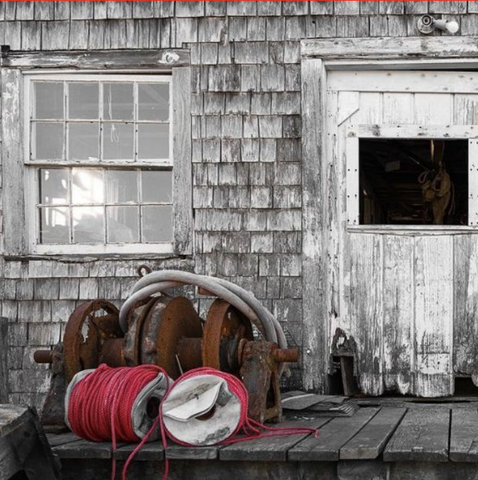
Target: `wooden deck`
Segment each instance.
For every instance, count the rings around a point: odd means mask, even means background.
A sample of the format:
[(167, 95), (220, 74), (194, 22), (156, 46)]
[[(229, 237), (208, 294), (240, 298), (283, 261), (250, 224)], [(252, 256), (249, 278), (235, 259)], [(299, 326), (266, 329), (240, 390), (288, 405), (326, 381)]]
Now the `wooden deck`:
[[(148, 444), (141, 450), (129, 471), (130, 480), (142, 478), (160, 478), (165, 456), (171, 459), (171, 479), (225, 479), (236, 473), (241, 475), (241, 479), (258, 478), (303, 479), (351, 480), (408, 479), (478, 479), (478, 402), (445, 404), (403, 404), (380, 406), (362, 406), (354, 416), (347, 418), (327, 418), (304, 414), (288, 418), (284, 425), (319, 427), (319, 437), (304, 434), (255, 440), (228, 446), (218, 446), (191, 448), (176, 445), (171, 442), (165, 452), (159, 442)], [(61, 458), (64, 480), (74, 480), (96, 478), (108, 478), (112, 453), (111, 444), (90, 442), (79, 439), (72, 434), (48, 435), (53, 452)], [(120, 464), (127, 459), (135, 445), (121, 445), (114, 454)]]

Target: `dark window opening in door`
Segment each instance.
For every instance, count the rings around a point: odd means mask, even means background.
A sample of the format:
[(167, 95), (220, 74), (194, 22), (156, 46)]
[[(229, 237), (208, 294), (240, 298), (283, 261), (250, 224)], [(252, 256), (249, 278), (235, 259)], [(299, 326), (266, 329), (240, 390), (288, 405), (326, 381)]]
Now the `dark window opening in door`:
[(468, 226), (468, 140), (382, 139), (359, 139), (360, 204), (360, 225), (445, 225)]

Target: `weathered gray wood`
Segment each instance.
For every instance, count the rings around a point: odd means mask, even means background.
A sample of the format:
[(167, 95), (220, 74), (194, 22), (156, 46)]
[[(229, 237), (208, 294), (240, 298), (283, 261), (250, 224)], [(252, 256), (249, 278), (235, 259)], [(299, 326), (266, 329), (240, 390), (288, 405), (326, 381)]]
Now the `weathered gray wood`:
[(306, 57), (318, 57), (322, 59), (335, 58), (347, 58), (348, 60), (360, 58), (378, 58), (382, 59), (403, 58), (412, 58), (417, 55), (425, 55), (429, 58), (453, 58), (478, 57), (478, 46), (472, 37), (444, 37), (434, 36), (432, 37), (415, 37), (403, 38), (399, 37), (389, 38), (363, 38), (359, 41), (355, 38), (331, 39), (318, 39), (302, 40), (302, 55)]
[(459, 268), (455, 268), (454, 279), (454, 286), (453, 357), (454, 372), (462, 374), (471, 375), (478, 373), (477, 361), (478, 357), (478, 325), (476, 321), (476, 312), (478, 308), (478, 298), (476, 294), (476, 290), (478, 283), (478, 272), (476, 267), (478, 260), (478, 242), (476, 237), (471, 235), (454, 236), (454, 264)]
[(6, 318), (0, 317), (0, 404), (8, 402), (8, 356), (9, 349), (8, 340), (8, 319)]
[(451, 412), (451, 423), (450, 446), (449, 457), (451, 461), (458, 462), (478, 462), (478, 411), (476, 407), (474, 408), (453, 409)]
[(57, 455), (62, 459), (64, 458), (73, 459), (110, 459), (112, 454), (112, 444), (109, 442), (95, 442), (84, 440), (80, 440), (56, 446), (52, 448), (53, 453)]
[[(288, 450), (307, 437), (312, 434), (303, 433), (299, 434), (284, 436), (275, 436), (238, 443), (221, 449), (219, 453), (220, 460), (257, 461), (286, 461)], [(320, 433), (320, 428), (330, 421), (330, 418), (307, 418), (309, 419), (291, 420), (275, 425), (270, 425), (273, 427), (288, 427), (292, 428), (297, 427), (318, 428)]]
[[(389, 475), (391, 465), (380, 461), (369, 461), (359, 460), (357, 461), (340, 461), (337, 465), (337, 476), (338, 480), (383, 480), (391, 478)], [(373, 2), (364, 2), (368, 4)], [(372, 3), (378, 3), (377, 1)]]
[(24, 199), (23, 193), (25, 186), (24, 181), (23, 164), (24, 160), (23, 147), (22, 95), (23, 95), (21, 72), (17, 70), (5, 68), (1, 72), (2, 84), (2, 164), (9, 167), (3, 169), (4, 178), (3, 185), (4, 211), (12, 213), (4, 216), (4, 249), (7, 254), (21, 254), (26, 252), (25, 218)]
[[(164, 450), (161, 443), (161, 440), (157, 440), (152, 442), (149, 442), (142, 446), (141, 448), (135, 456), (133, 461), (160, 461), (164, 459)], [(124, 460), (128, 459), (130, 455), (137, 446), (137, 444), (130, 444), (122, 447), (118, 449), (114, 452), (114, 458), (118, 460)]]
[(306, 59), (302, 62), (301, 71), (302, 93), (302, 155), (303, 223), (302, 227), (303, 235), (303, 330), (303, 377), (305, 389), (325, 392), (326, 370), (328, 350), (327, 322), (319, 320), (327, 318), (325, 290), (327, 277), (325, 261), (326, 235), (324, 224), (325, 215), (323, 198), (324, 190), (326, 162), (324, 156), (325, 132), (324, 133), (325, 109), (324, 101), (325, 89), (325, 72), (322, 60)]
[(413, 410), (409, 410), (387, 445), (382, 458), (387, 462), (418, 461), (443, 462), (448, 461), (450, 418), (450, 408), (434, 408), (430, 407), (429, 409)]
[(166, 451), (166, 457), (170, 459), (183, 460), (214, 460), (218, 458), (218, 452), (221, 447), (217, 446), (191, 447), (177, 445), (170, 443)]
[(382, 408), (375, 416), (361, 431), (340, 449), (340, 460), (364, 460), (377, 458), (382, 452), (387, 442), (397, 427), (406, 412), (406, 408)]
[(18, 471), (24, 471), (28, 478), (41, 478), (54, 480), (59, 479), (59, 470), (57, 465), (54, 461), (52, 453), (37, 416), (35, 412), (28, 408), (11, 405), (0, 405), (0, 480), (7, 480)]
[(54, 434), (46, 434), (46, 436), (51, 447), (54, 447), (73, 442), (80, 440), (80, 437), (79, 437), (75, 434), (71, 432), (66, 432), (68, 433)]
[(190, 68), (178, 68), (173, 70), (173, 94), (174, 98), (173, 127), (173, 213), (174, 251), (179, 254), (192, 254), (192, 234), (193, 228), (192, 205), (192, 157), (191, 134), (191, 115), (190, 111), (191, 105), (191, 73)]
[(168, 49), (166, 50), (136, 50), (81, 52), (64, 52), (58, 51), (45, 53), (41, 52), (23, 53), (13, 53), (2, 59), (2, 66), (13, 68), (41, 68), (45, 67), (86, 69), (125, 68), (141, 69), (145, 68), (158, 70), (163, 69), (169, 70), (174, 67), (187, 66), (190, 62), (190, 55), (187, 50), (177, 49)]
[(340, 449), (370, 421), (377, 413), (380, 409), (374, 408), (366, 409), (360, 409), (353, 417), (347, 418), (335, 418), (321, 428), (320, 433), (317, 438), (310, 436), (289, 450), (287, 458), (291, 461), (338, 461)]

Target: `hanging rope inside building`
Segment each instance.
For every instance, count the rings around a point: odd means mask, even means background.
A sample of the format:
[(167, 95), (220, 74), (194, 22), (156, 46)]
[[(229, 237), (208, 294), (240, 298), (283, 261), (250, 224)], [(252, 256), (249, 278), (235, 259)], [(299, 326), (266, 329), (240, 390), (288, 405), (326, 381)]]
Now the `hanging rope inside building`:
[[(136, 454), (146, 442), (161, 436), (163, 448), (167, 448), (167, 438), (181, 445), (194, 446), (216, 444), (226, 445), (249, 440), (282, 435), (318, 433), (317, 429), (302, 427), (267, 427), (249, 418), (247, 414), (249, 398), (247, 390), (242, 382), (234, 376), (211, 368), (199, 368), (185, 373), (173, 383), (162, 369), (154, 365), (112, 368), (102, 364), (98, 369), (81, 372), (75, 376), (69, 386), (66, 399), (66, 420), (72, 431), (82, 438), (94, 441), (112, 440), (112, 480), (116, 477), (116, 463), (113, 456), (119, 442), (139, 442), (124, 465), (121, 479), (126, 480), (128, 467)], [(169, 462), (166, 456), (163, 480), (169, 476)], [(162, 403), (159, 405), (151, 400), (162, 399)]]
[(449, 175), (446, 170), (443, 160), (444, 150), (445, 146), (444, 142), (440, 142), (437, 149), (434, 141), (432, 139), (430, 145), (432, 162), (436, 164), (436, 169), (432, 170), (427, 170), (421, 173), (418, 180), (421, 185), (423, 198), (426, 203), (431, 205), (433, 216), (433, 224), (438, 225), (444, 225), (445, 215), (453, 213), (455, 207), (454, 192), (454, 185)]

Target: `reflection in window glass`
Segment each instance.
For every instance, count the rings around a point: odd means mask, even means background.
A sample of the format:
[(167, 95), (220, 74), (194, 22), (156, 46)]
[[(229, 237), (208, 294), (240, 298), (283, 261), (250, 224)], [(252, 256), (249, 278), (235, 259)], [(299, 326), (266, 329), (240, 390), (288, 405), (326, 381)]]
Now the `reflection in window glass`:
[(106, 170), (105, 175), (106, 203), (117, 203), (138, 202), (138, 196), (137, 171)]
[(92, 123), (69, 123), (68, 130), (69, 160), (97, 160), (99, 157), (98, 153), (99, 151), (99, 131), (98, 124)]
[(169, 121), (169, 84), (143, 84), (138, 85), (138, 119), (141, 120), (164, 121)]
[(64, 169), (40, 169), (40, 203), (45, 204), (69, 204), (68, 185), (68, 170)]
[(69, 209), (66, 207), (46, 207), (44, 208), (40, 208), (40, 242), (44, 244), (69, 244)]
[(169, 124), (140, 124), (138, 127), (138, 158), (142, 160), (159, 159), (169, 159)]
[(172, 203), (172, 171), (142, 171), (142, 202), (157, 202)]
[(95, 169), (80, 169), (72, 169), (72, 200), (73, 204), (96, 204), (103, 203), (104, 199), (103, 186), (103, 171)]
[(134, 152), (133, 148), (134, 144), (134, 128), (133, 124), (123, 124), (116, 123), (112, 124), (108, 124), (104, 125), (104, 136), (103, 141), (104, 145), (103, 152), (103, 158), (107, 160), (134, 160)]
[(103, 89), (103, 118), (106, 120), (133, 120), (134, 114), (133, 84), (116, 84), (104, 84)]
[(63, 125), (58, 123), (45, 123), (36, 123), (32, 125), (32, 159), (52, 160), (63, 159)]
[(36, 82), (33, 84), (34, 88), (34, 98), (33, 119), (64, 119), (64, 106), (63, 83)]
[(139, 207), (121, 206), (115, 207), (106, 207), (107, 223), (107, 241), (110, 243), (134, 243), (139, 242)]
[(172, 206), (143, 206), (142, 211), (143, 241), (148, 242), (168, 242), (172, 240)]
[(70, 83), (68, 87), (68, 118), (73, 119), (89, 119), (93, 120), (99, 118), (99, 84), (95, 83)]
[(104, 243), (104, 214), (103, 207), (72, 207), (73, 223), (73, 243)]

